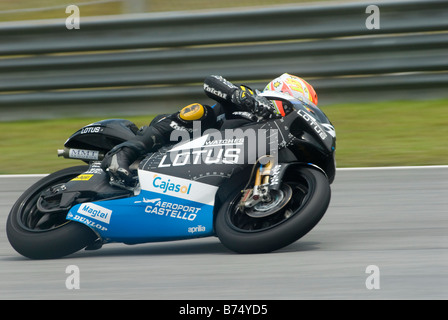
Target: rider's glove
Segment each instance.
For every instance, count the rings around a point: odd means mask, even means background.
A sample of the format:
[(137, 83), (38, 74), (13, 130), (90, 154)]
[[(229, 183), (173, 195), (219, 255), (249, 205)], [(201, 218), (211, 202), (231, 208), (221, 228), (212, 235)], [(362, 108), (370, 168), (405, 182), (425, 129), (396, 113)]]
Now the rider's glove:
[(231, 102), (239, 107), (244, 111), (246, 111), (253, 112), (255, 105), (255, 95), (253, 91), (249, 88), (244, 86), (240, 86), (239, 88), (234, 91), (231, 97)]
[(251, 112), (264, 119), (272, 118), (276, 116), (277, 111), (272, 102), (264, 97), (257, 95), (249, 88), (241, 85), (239, 89), (235, 90), (231, 98), (232, 103), (240, 107), (245, 111)]
[(260, 117), (264, 119), (268, 119), (275, 118), (278, 116), (277, 110), (274, 106), (272, 102), (264, 97), (260, 96), (256, 96), (255, 99), (255, 104), (253, 112)]

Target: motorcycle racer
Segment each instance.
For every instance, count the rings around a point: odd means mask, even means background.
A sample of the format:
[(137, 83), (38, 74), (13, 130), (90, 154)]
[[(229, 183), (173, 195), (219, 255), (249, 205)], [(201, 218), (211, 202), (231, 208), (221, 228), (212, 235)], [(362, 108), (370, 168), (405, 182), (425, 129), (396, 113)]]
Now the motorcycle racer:
[[(218, 103), (212, 106), (195, 103), (191, 104), (172, 114), (156, 116), (148, 126), (140, 130), (134, 138), (118, 145), (106, 154), (101, 164), (103, 170), (108, 171), (114, 179), (122, 181), (127, 185), (133, 185), (133, 178), (129, 166), (140, 157), (168, 143), (172, 131), (177, 130), (187, 131), (191, 134), (193, 130), (193, 121), (199, 121), (201, 133), (209, 128), (221, 128), (225, 124), (231, 127), (241, 126), (247, 123), (285, 115), (286, 107), (280, 101), (273, 102), (261, 96), (245, 85), (237, 86), (220, 76), (212, 75), (205, 78), (204, 83), (204, 91), (207, 96)], [(299, 99), (305, 105), (317, 106), (317, 95), (313, 87), (301, 78), (286, 73), (272, 80), (263, 91), (275, 91), (287, 94)]]

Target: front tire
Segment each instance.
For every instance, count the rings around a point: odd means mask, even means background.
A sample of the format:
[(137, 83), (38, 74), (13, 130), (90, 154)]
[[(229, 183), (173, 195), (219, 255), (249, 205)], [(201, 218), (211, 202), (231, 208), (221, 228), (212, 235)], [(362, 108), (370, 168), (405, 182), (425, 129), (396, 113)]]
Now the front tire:
[(274, 251), (291, 244), (305, 235), (321, 220), (329, 205), (331, 194), (330, 186), (327, 177), (319, 170), (314, 168), (293, 166), (288, 171), (281, 190), (287, 190), (291, 188), (293, 193), (289, 202), (268, 216), (249, 214), (242, 212), (238, 205), (241, 198), (241, 192), (235, 192), (219, 210), (215, 223), (216, 234), (224, 246), (237, 253), (265, 253)]
[(87, 170), (88, 166), (77, 166), (58, 171), (47, 176), (37, 182), (24, 192), (11, 209), (7, 222), (6, 230), (8, 239), (13, 248), (19, 253), (24, 256), (33, 259), (48, 259), (59, 258), (73, 253), (91, 244), (97, 239), (97, 235), (89, 228), (82, 224), (64, 219), (69, 210), (63, 210), (58, 212), (46, 213), (39, 211), (37, 204), (37, 200), (42, 192), (48, 190), (52, 187), (62, 184), (68, 181)]

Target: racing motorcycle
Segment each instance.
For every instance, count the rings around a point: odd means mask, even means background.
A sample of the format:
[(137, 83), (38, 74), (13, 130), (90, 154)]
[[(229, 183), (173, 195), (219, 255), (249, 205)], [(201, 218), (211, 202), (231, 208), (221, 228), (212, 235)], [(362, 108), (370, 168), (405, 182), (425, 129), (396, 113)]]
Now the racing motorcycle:
[(101, 248), (103, 244), (115, 242), (134, 244), (215, 236), (226, 248), (238, 253), (266, 253), (285, 247), (307, 234), (321, 219), (329, 206), (331, 193), (330, 186), (335, 177), (335, 130), (328, 118), (319, 108), (306, 105), (290, 96), (275, 92), (265, 92), (260, 95), (284, 106), (285, 113), (281, 117), (255, 122), (236, 128), (226, 127), (226, 121), (219, 130), (207, 131), (193, 138), (182, 138), (151, 153), (131, 165), (136, 177), (136, 185), (130, 188), (101, 169), (101, 158), (117, 144), (128, 140), (137, 134), (139, 129), (134, 123), (123, 119), (109, 119), (86, 125), (67, 139), (62, 150), (58, 150), (59, 156), (83, 161), (84, 165), (71, 167), (47, 175), (24, 192), (12, 207), (7, 222), (7, 236), (12, 247), (23, 256), (34, 259), (60, 258), (83, 249), (92, 250)]

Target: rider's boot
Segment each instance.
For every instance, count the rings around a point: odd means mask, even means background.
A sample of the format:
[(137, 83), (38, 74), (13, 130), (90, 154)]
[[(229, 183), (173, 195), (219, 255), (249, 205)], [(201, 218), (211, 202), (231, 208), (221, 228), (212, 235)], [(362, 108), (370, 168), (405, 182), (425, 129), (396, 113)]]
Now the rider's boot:
[(216, 121), (216, 117), (212, 109), (208, 106), (204, 106), (195, 102), (185, 107), (179, 112), (169, 115), (161, 115), (156, 117), (149, 126), (139, 131), (135, 137), (114, 147), (111, 151), (108, 152), (102, 162), (101, 167), (110, 173), (114, 179), (121, 180), (127, 185), (134, 185), (135, 183), (129, 167), (132, 163), (140, 157), (154, 150), (170, 141), (171, 132), (175, 130), (187, 131), (191, 134), (193, 130), (193, 121), (200, 121), (202, 132), (212, 126)]
[(135, 184), (131, 171), (129, 167), (133, 162), (153, 149), (158, 145), (162, 144), (164, 139), (161, 133), (153, 126), (149, 126), (142, 130), (132, 139), (122, 143), (116, 146), (107, 153), (102, 161), (101, 166), (104, 170), (109, 172), (113, 178), (124, 183), (125, 184), (131, 186)]

